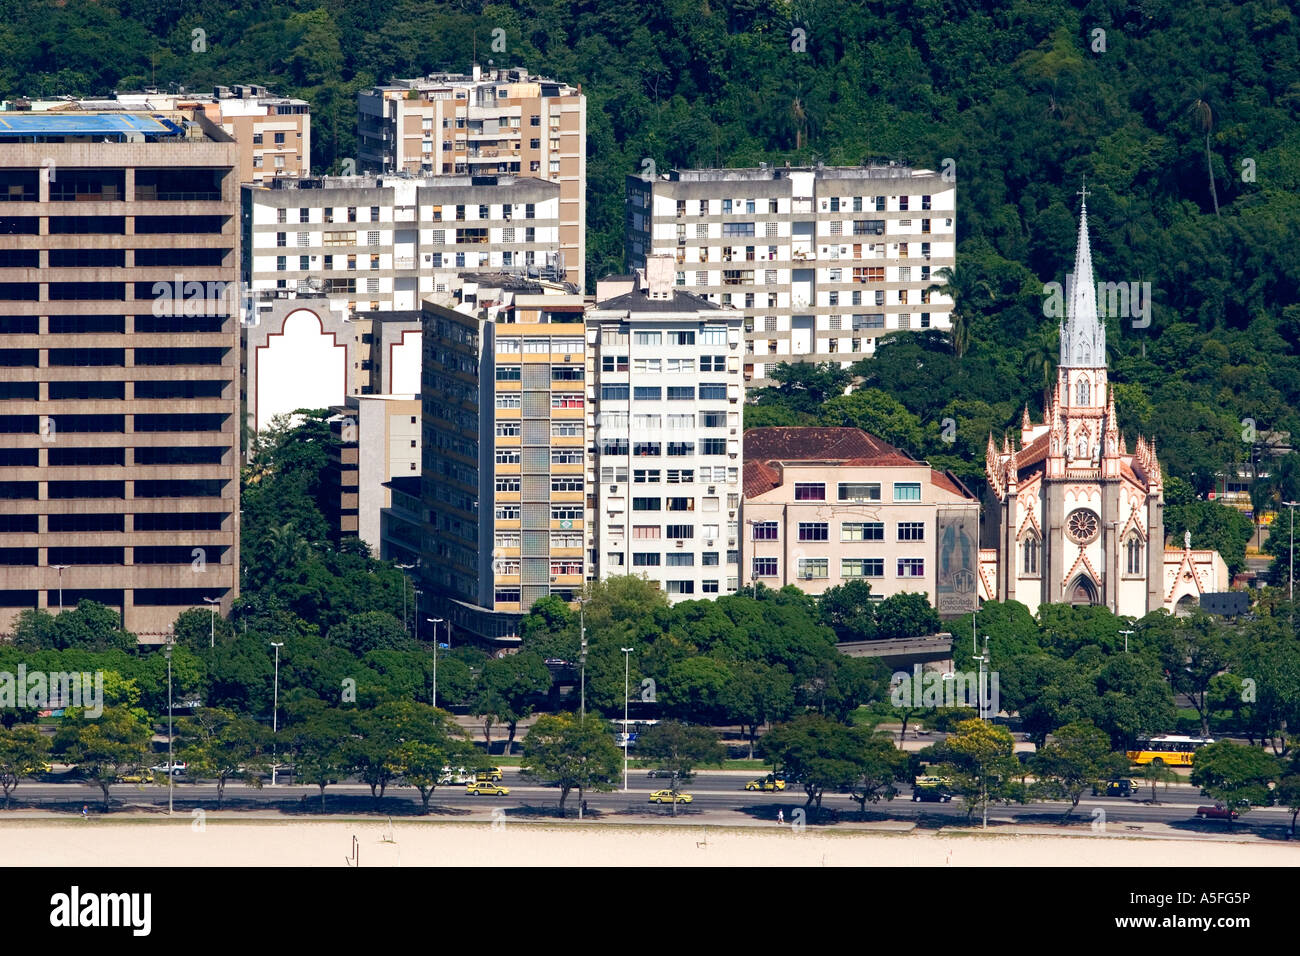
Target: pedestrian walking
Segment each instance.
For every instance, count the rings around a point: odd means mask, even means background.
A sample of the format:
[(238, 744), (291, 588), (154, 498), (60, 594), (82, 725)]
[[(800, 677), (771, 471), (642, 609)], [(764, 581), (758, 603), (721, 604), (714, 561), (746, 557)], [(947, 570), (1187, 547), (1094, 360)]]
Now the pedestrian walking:
[(782, 825), (784, 821), (783, 809), (778, 809), (777, 821), (778, 825)]
[(83, 804), (82, 812), (83, 820), (88, 820), (88, 806)]
[(581, 803), (581, 808), (584, 815), (587, 813), (587, 802), (584, 798)]

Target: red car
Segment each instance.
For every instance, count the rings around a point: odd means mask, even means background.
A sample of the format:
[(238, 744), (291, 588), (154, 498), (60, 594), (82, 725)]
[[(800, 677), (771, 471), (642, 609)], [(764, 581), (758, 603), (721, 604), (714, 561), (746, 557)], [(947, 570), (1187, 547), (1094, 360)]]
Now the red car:
[(1234, 820), (1238, 818), (1240, 814), (1237, 810), (1227, 808), (1221, 804), (1216, 804), (1209, 806), (1202, 806), (1197, 808), (1196, 815), (1201, 819), (1219, 819)]

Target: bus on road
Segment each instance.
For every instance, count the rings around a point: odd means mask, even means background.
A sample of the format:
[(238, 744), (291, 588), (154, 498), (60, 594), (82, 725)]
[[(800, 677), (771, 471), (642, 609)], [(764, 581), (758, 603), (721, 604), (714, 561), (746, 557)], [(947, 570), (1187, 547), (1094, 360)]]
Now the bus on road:
[(1206, 745), (1213, 744), (1216, 739), (1209, 737), (1196, 737), (1168, 734), (1162, 734), (1140, 739), (1136, 742), (1135, 748), (1126, 752), (1127, 758), (1135, 764), (1142, 765), (1154, 763), (1175, 766), (1191, 766), (1195, 752)]

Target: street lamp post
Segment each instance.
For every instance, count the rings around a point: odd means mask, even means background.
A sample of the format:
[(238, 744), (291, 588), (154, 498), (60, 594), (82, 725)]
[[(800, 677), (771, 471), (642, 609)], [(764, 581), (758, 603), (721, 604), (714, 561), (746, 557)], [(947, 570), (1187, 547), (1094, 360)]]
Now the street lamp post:
[(433, 659), (434, 663), (433, 672), (432, 704), (436, 709), (437, 681), (437, 665), (439, 648), (438, 643), (437, 625), (443, 623), (444, 619), (438, 618), (426, 618), (426, 620), (434, 625), (433, 632), (434, 645), (433, 654)]
[(205, 596), (203, 600), (210, 605), (210, 648), (214, 648), (215, 644), (215, 612), (220, 603), (220, 598), (209, 598)]
[(63, 611), (63, 599), (62, 576), (63, 571), (71, 566), (66, 565), (56, 565), (55, 567), (58, 572), (59, 610), (61, 615)]
[(1125, 642), (1124, 643), (1124, 652), (1128, 654), (1128, 637), (1136, 632), (1131, 629), (1124, 629), (1119, 631), (1120, 634), (1124, 635)]
[(628, 752), (630, 741), (628, 718), (629, 678), (630, 660), (630, 654), (634, 648), (624, 647), (622, 651), (625, 655), (625, 711), (623, 731), (624, 767), (624, 792), (628, 792)]
[(585, 600), (579, 599), (580, 611), (580, 652), (579, 656), (580, 672), (580, 718), (585, 722), (585, 665), (587, 653), (587, 643), (585, 635)]
[(410, 633), (410, 625), (407, 614), (407, 593), (408, 579), (407, 572), (416, 566), (413, 564), (394, 564), (397, 568), (402, 569), (403, 577), (403, 624), (404, 630)]
[(169, 640), (164, 648), (164, 652), (168, 668), (168, 759), (167, 764), (168, 786), (168, 811), (169, 817), (173, 812), (174, 774), (173, 761), (172, 727), (173, 717), (172, 686), (172, 649), (171, 634), (169, 634)]
[(1292, 606), (1291, 614), (1292, 626), (1294, 622), (1294, 520), (1295, 508), (1300, 502), (1292, 501), (1284, 501), (1283, 504), (1290, 509), (1290, 537), (1289, 560), (1289, 601)]
[(276, 786), (276, 774), (278, 766), (278, 660), (280, 648), (284, 646), (282, 642), (269, 642), (275, 650), (275, 673), (273, 703), (273, 757), (271, 786)]

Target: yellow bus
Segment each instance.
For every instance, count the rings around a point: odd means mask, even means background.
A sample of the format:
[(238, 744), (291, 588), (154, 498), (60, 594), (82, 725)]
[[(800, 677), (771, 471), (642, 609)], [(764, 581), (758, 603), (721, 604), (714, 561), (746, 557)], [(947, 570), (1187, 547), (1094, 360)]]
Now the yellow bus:
[(1136, 749), (1126, 751), (1127, 758), (1135, 764), (1142, 765), (1152, 763), (1176, 766), (1191, 766), (1195, 752), (1201, 748), (1216, 741), (1212, 737), (1194, 737), (1179, 735), (1163, 734), (1137, 740)]

